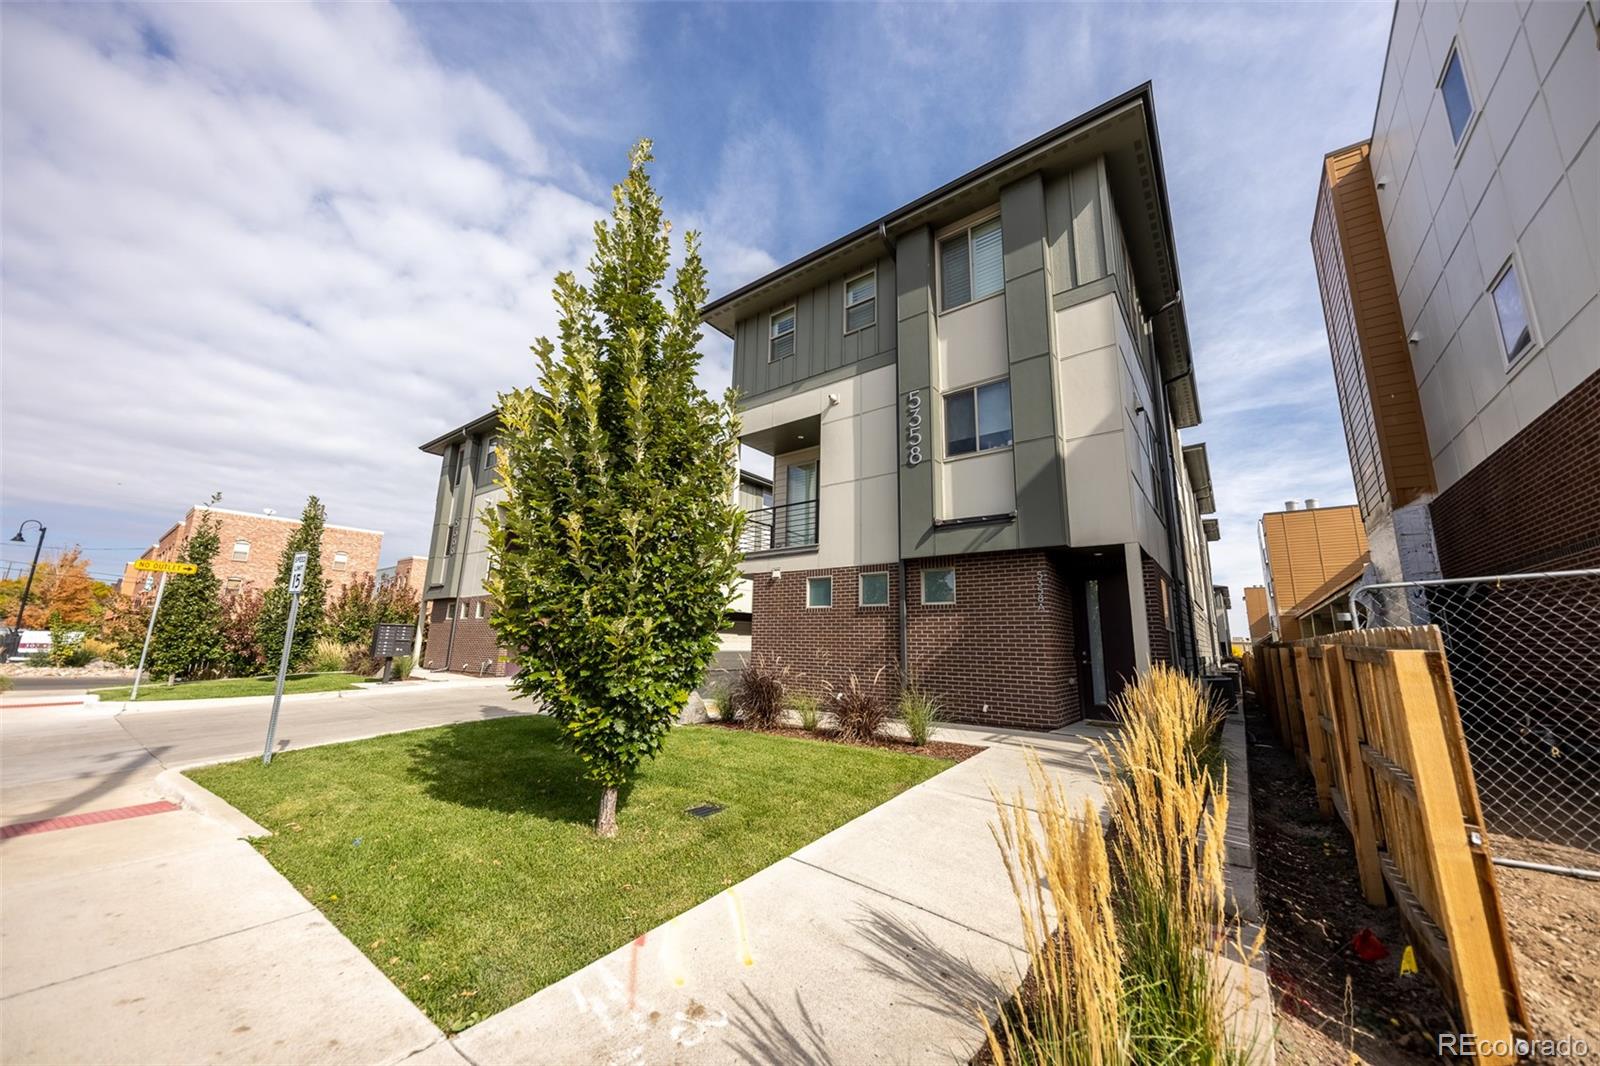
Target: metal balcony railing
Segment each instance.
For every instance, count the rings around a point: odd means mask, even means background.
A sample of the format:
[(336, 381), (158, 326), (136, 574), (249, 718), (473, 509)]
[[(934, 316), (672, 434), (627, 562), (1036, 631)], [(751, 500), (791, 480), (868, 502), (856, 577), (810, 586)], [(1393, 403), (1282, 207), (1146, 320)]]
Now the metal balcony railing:
[(740, 550), (747, 555), (756, 555), (764, 552), (790, 550), (815, 546), (818, 538), (818, 501), (810, 500), (748, 511), (739, 544)]

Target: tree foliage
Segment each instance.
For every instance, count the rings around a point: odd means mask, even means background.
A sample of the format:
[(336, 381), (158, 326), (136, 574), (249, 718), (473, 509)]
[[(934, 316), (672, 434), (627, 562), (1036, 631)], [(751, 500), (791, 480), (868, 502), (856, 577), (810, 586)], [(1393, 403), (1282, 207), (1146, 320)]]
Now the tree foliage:
[(328, 584), (322, 575), (321, 552), (326, 513), (318, 498), (313, 495), (308, 498), (298, 526), (290, 536), (280, 557), (278, 573), (273, 587), (266, 592), (256, 625), (257, 642), (269, 669), (276, 669), (282, 653), (291, 597), (288, 589), (295, 554), (304, 551), (308, 556), (291, 656), (291, 664), (304, 662), (322, 629)]
[(197, 565), (195, 574), (169, 574), (153, 631), (147, 667), (152, 677), (193, 678), (203, 676), (219, 665), (222, 656), (220, 583), (213, 566), (220, 544), (217, 520), (210, 510), (205, 509), (195, 529), (181, 549), (179, 560)]
[(507, 495), (498, 513), (489, 514), (493, 626), (521, 668), (514, 683), (519, 694), (540, 697), (602, 792), (599, 831), (613, 833), (617, 788), (628, 781), (642, 759), (653, 756), (714, 653), (736, 571), (738, 531), (743, 517), (733, 502), (738, 436), (732, 395), (716, 401), (695, 384), (700, 306), (707, 292), (697, 233), (684, 237), (682, 263), (668, 293), (663, 292), (670, 256), (670, 228), (647, 173), (651, 143), (643, 140), (632, 150), (627, 178), (613, 190), (612, 220), (597, 223), (587, 286), (565, 271), (556, 280), (560, 346), (543, 337), (535, 344), (538, 384), (500, 396), (499, 480)]
[(225, 593), (222, 600), (221, 627), (224, 666), (230, 676), (247, 676), (263, 672), (277, 665), (275, 661), (269, 664), (263, 654), (257, 632), (259, 619), (265, 600), (263, 592), (258, 589), (248, 588), (233, 592)]
[(416, 624), (419, 606), (417, 594), (406, 584), (398, 581), (377, 582), (374, 576), (366, 575), (342, 588), (328, 608), (324, 634), (344, 644), (359, 642), (370, 646), (375, 626), (381, 623)]
[[(108, 584), (91, 577), (88, 568), (91, 561), (84, 557), (79, 547), (74, 546), (51, 559), (42, 560), (34, 574), (23, 619), (23, 628), (42, 628), (54, 624), (63, 625), (72, 631), (97, 628), (106, 605), (115, 595), (115, 590)], [(20, 578), (0, 581), (0, 619), (6, 624), (14, 624), (26, 579), (26, 573)]]

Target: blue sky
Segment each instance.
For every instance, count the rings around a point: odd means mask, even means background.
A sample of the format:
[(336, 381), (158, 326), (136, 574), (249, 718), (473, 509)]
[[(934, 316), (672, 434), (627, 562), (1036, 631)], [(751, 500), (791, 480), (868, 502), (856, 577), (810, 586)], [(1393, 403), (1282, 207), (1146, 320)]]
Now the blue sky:
[[(226, 507), (294, 513), (309, 491), (326, 500), (332, 522), (386, 530), (384, 560), (425, 551), (436, 462), (414, 445), (489, 408), (497, 391), (532, 379), (527, 344), (552, 328), (551, 277), (586, 260), (589, 230), (636, 137), (655, 138), (657, 182), (676, 224), (703, 229), (714, 292), (732, 288), (1144, 80), (1153, 80), (1205, 423), (1185, 438), (1208, 441), (1225, 539), (1214, 547), (1215, 576), (1235, 589), (1260, 580), (1253, 519), (1288, 498), (1353, 499), (1308, 242), (1320, 155), (1369, 134), (1391, 13), (1388, 3), (1240, 5), (474, 5), (291, 7), (273, 5), (3, 6), (3, 317), (0, 321), (0, 519), (6, 537), (24, 517), (48, 522), (47, 546), (84, 545), (99, 572), (113, 576), (190, 504), (222, 490)], [(703, 381), (726, 383), (728, 343), (708, 336)]]

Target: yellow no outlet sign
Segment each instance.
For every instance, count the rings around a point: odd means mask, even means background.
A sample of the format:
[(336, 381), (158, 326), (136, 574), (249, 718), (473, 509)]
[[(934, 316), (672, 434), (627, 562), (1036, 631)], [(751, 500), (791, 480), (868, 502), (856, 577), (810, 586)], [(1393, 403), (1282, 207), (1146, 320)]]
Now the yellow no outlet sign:
[(176, 574), (192, 574), (197, 572), (197, 564), (182, 562), (171, 562), (149, 559), (140, 559), (133, 562), (134, 570)]

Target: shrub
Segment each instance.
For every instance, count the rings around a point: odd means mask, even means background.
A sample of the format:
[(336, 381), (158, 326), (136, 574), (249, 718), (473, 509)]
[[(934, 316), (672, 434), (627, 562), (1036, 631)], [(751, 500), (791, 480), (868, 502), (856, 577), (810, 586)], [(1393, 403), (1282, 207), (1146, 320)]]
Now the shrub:
[(8, 676), (0, 675), (0, 693), (4, 693), (13, 687), (13, 680)]
[(394, 676), (402, 681), (408, 680), (414, 667), (414, 659), (410, 654), (394, 657), (393, 664)]
[(276, 661), (269, 664), (265, 659), (257, 635), (257, 623), (264, 604), (264, 595), (259, 589), (247, 589), (237, 592), (224, 593), (222, 603), (221, 632), (224, 666), (232, 676), (248, 676), (276, 668)]
[(933, 730), (941, 722), (937, 699), (913, 678), (906, 679), (899, 697), (899, 712), (914, 745), (920, 747), (927, 743)]
[(791, 698), (790, 702), (793, 710), (799, 715), (801, 728), (808, 732), (815, 732), (819, 729), (820, 717), (820, 704), (816, 697), (802, 692)]
[(1228, 993), (1221, 983), (1220, 956), (1231, 945), (1248, 964), (1261, 943), (1246, 948), (1225, 912), (1224, 843), (1227, 808), (1225, 773), (1215, 772), (1203, 761), (1218, 719), (1200, 684), (1167, 667), (1156, 667), (1123, 692), (1113, 705), (1124, 726), (1099, 754), (1116, 772), (1108, 778), (1107, 798), (1116, 840), (1109, 850), (1101, 823), (1087, 800), (1074, 811), (1060, 785), (1049, 780), (1034, 756), (1029, 759), (1038, 817), (1030, 816), (1020, 794), (1014, 805), (995, 795), (1001, 818), (1000, 845), (1020, 911), (1037, 994), (1033, 1001), (1002, 1014), (999, 1033), (985, 1021), (996, 1063), (1056, 1066), (1127, 1061), (1208, 1064), (1249, 1061), (1252, 1049), (1235, 1044), (1228, 1031)]
[(730, 688), (728, 709), (744, 724), (761, 729), (771, 728), (781, 723), (787, 687), (798, 679), (792, 669), (775, 656), (757, 655), (748, 659)]
[(838, 721), (838, 730), (841, 737), (848, 740), (863, 741), (874, 739), (890, 715), (891, 706), (875, 689), (885, 670), (880, 668), (869, 683), (864, 684), (853, 671), (833, 695), (832, 706)]
[(312, 672), (341, 672), (345, 670), (348, 657), (348, 650), (346, 646), (330, 638), (319, 638), (312, 646), (306, 661), (307, 669)]

